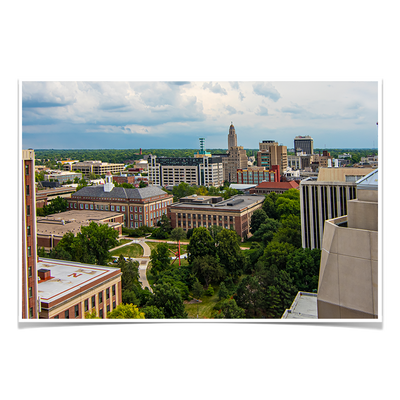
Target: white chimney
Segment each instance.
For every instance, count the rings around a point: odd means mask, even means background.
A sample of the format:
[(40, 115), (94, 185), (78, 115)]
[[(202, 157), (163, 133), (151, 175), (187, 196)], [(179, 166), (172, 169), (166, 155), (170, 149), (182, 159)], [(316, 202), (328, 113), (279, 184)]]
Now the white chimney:
[(328, 159), (328, 168), (331, 168), (332, 167), (332, 163), (331, 159)]
[(338, 168), (338, 159), (334, 159), (335, 164), (335, 168)]

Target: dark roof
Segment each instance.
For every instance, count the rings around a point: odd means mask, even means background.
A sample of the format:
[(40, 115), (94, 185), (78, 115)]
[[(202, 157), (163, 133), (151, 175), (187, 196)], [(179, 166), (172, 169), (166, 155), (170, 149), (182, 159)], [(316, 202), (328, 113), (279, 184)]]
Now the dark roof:
[(144, 188), (137, 188), (133, 189), (131, 188), (115, 187), (109, 192), (105, 192), (103, 185), (98, 185), (94, 186), (90, 186), (84, 187), (75, 193), (71, 195), (71, 198), (78, 197), (87, 197), (108, 198), (131, 199), (143, 199), (158, 196), (164, 195), (168, 194), (158, 187), (153, 186), (149, 186)]

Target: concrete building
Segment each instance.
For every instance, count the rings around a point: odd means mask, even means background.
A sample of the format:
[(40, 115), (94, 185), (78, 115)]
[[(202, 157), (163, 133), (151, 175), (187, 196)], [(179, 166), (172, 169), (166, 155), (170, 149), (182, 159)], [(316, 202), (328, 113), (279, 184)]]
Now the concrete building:
[(235, 129), (232, 122), (231, 123), (228, 135), (228, 152), (231, 148), (236, 147), (237, 147), (237, 136), (235, 132)]
[(83, 175), (85, 179), (89, 179), (90, 174), (100, 175), (104, 175), (108, 172), (113, 174), (117, 174), (124, 170), (124, 164), (117, 164), (107, 163), (100, 161), (85, 161), (83, 162), (67, 163), (63, 166), (65, 171), (75, 171), (79, 170)]
[(178, 203), (174, 203), (168, 207), (168, 214), (173, 228), (180, 227), (185, 231), (192, 228), (201, 227), (209, 227), (213, 225), (217, 225), (227, 229), (234, 229), (241, 238), (243, 239), (250, 235), (250, 227), (251, 217), (254, 211), (262, 207), (265, 196), (249, 195), (238, 195), (226, 200), (220, 201), (221, 197), (214, 198), (210, 195), (206, 200), (205, 196), (200, 196), (184, 198)]
[(56, 171), (49, 171), (48, 173), (44, 174), (44, 178), (47, 182), (51, 180), (59, 182), (61, 184), (63, 184), (68, 181), (74, 182), (75, 178), (82, 179), (82, 173), (71, 172), (58, 170)]
[(262, 143), (259, 143), (259, 150), (257, 154), (257, 165), (260, 167), (265, 167), (268, 171), (274, 165), (279, 165), (280, 170), (281, 172), (285, 171), (288, 165), (287, 156), (287, 147), (279, 144), (273, 140), (263, 140)]
[(345, 318), (378, 318), (378, 181), (378, 169), (357, 181), (357, 198), (348, 201), (347, 214), (341, 217), (326, 220), (322, 244), (317, 303), (318, 307), (318, 318), (328, 319)]
[(82, 226), (88, 226), (91, 222), (95, 222), (99, 224), (106, 224), (119, 232), (120, 236), (122, 233), (122, 228), (124, 221), (124, 214), (108, 211), (102, 211), (86, 210), (82, 211), (74, 210), (71, 210), (43, 217), (37, 217), (37, 244), (39, 248), (44, 247), (45, 250), (48, 251), (55, 247), (66, 233), (71, 232), (75, 235), (80, 232)]
[(110, 312), (118, 306), (122, 301), (121, 276), (121, 270), (117, 268), (94, 265), (83, 264), (75, 262), (42, 258), (38, 262), (38, 291), (40, 298), (40, 309), (39, 318), (44, 319), (85, 319), (85, 312), (91, 312), (94, 308), (97, 316), (104, 319), (107, 318), (107, 312)]
[(21, 314), (22, 319), (36, 319), (38, 316), (38, 309), (37, 272), (37, 266), (36, 262), (37, 258), (36, 225), (35, 162), (35, 152), (30, 148), (29, 150), (22, 150), (21, 166), (22, 178), (22, 251), (21, 287), (20, 285), (21, 294), (20, 298), (21, 302)]
[(300, 151), (306, 153), (304, 154), (312, 155), (314, 152), (313, 142), (313, 138), (307, 135), (308, 136), (296, 136), (294, 140), (294, 146), (295, 152), (296, 152)]
[(329, 152), (328, 152), (324, 150), (322, 154), (314, 154), (313, 157), (312, 164), (318, 164), (318, 167), (321, 168), (326, 168), (330, 166), (332, 162), (332, 158)]
[(162, 215), (167, 214), (167, 206), (173, 203), (173, 196), (165, 192), (160, 187), (151, 186), (143, 188), (127, 189), (120, 187), (114, 187), (110, 173), (106, 175), (106, 184), (97, 186), (87, 186), (74, 193), (68, 201), (68, 208), (71, 210), (77, 210), (81, 211), (85, 210), (108, 211), (120, 213), (124, 214), (124, 226), (130, 228), (137, 228), (144, 225), (152, 227), (156, 226), (157, 222), (161, 220)]
[(302, 292), (300, 291), (296, 296), (290, 308), (286, 309), (281, 319), (318, 319), (317, 300), (317, 293)]
[(204, 155), (203, 157), (159, 157), (151, 155), (149, 159), (148, 173), (149, 185), (158, 186), (174, 186), (184, 182), (190, 185), (202, 185), (208, 187), (213, 186), (217, 187), (223, 185), (223, 165), (221, 157)]
[(368, 174), (373, 169), (351, 168), (331, 168), (320, 168), (317, 180), (312, 177), (304, 179), (300, 183), (301, 231), (302, 229), (302, 246), (305, 248), (321, 248), (325, 219), (326, 220), (342, 216), (347, 214), (347, 202), (357, 197), (356, 180)]

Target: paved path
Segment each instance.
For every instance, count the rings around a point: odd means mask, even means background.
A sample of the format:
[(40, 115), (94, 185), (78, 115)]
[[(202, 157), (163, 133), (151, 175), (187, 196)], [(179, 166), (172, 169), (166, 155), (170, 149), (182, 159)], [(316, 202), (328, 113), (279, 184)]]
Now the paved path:
[[(146, 271), (148, 266), (149, 260), (151, 254), (151, 250), (149, 246), (145, 242), (145, 238), (138, 238), (131, 241), (120, 246), (116, 247), (111, 250), (113, 250), (127, 246), (135, 243), (140, 245), (143, 249), (143, 256), (139, 258), (135, 258), (125, 257), (126, 260), (131, 259), (140, 263), (138, 268), (139, 274), (139, 282), (141, 282), (143, 288), (147, 287), (152, 293), (153, 291), (148, 281), (146, 275)], [(117, 256), (113, 256), (114, 258), (118, 258)]]

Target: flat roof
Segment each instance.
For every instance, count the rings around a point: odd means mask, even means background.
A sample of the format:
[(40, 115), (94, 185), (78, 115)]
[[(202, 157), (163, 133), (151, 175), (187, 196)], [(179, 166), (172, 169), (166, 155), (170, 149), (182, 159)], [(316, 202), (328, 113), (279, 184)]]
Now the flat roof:
[[(37, 217), (37, 234), (42, 235), (53, 235), (62, 236), (68, 232), (76, 233), (80, 232), (81, 226), (87, 226), (92, 222), (101, 223), (106, 219), (123, 216), (124, 214), (115, 212), (105, 211), (84, 210), (80, 211), (76, 210), (67, 211), (49, 215), (45, 217)], [(123, 223), (117, 222), (103, 222), (112, 227), (121, 225)]]
[(286, 310), (281, 319), (318, 319), (317, 308), (317, 293), (302, 292), (298, 292), (298, 293), (290, 308)]
[(120, 272), (120, 268), (100, 266), (60, 260), (56, 260), (44, 258), (40, 258), (37, 264), (37, 269), (45, 269), (50, 270), (51, 279), (42, 282), (38, 281), (38, 293), (42, 301), (49, 303), (60, 299), (68, 295), (73, 295), (77, 292), (81, 293), (85, 286), (89, 285), (94, 283), (102, 278), (112, 277), (116, 272)]
[(174, 203), (169, 207), (174, 208), (185, 208), (190, 209), (194, 208), (198, 209), (202, 208), (215, 211), (223, 210), (224, 211), (240, 210), (247, 207), (254, 205), (256, 203), (261, 202), (265, 200), (265, 195), (236, 195), (227, 200), (222, 201), (214, 204), (207, 204), (181, 203)]

